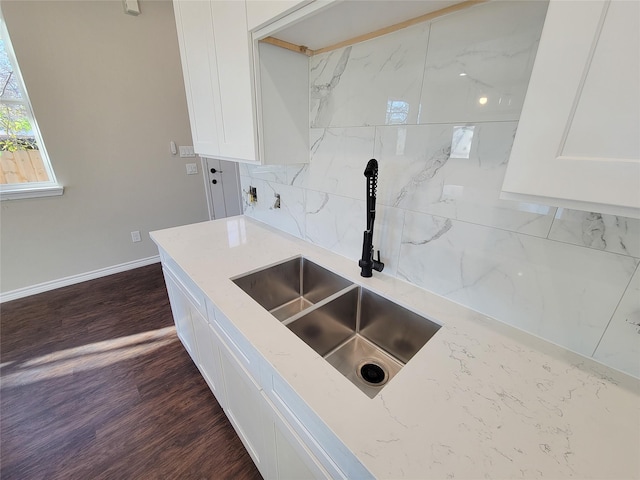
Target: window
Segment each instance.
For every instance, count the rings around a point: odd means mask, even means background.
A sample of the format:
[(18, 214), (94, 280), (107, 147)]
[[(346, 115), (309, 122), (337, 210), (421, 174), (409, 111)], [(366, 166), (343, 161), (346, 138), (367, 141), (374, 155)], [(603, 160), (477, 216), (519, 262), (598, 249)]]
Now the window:
[(4, 19), (0, 11), (0, 200), (30, 197), (60, 195), (64, 190), (57, 182), (34, 118), (31, 107), (9, 38)]
[(401, 100), (395, 100), (389, 99), (387, 103), (386, 124), (389, 125), (406, 124), (408, 120), (409, 108), (409, 103)]

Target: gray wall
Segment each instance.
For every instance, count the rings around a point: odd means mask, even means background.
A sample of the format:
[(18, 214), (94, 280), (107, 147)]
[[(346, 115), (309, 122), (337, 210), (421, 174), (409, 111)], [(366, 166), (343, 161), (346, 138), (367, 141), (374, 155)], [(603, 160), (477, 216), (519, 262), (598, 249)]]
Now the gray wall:
[[(208, 220), (202, 175), (186, 176), (185, 160), (170, 155), (169, 142), (173, 140), (180, 145), (191, 145), (191, 139), (172, 3), (168, 1), (140, 1), (142, 13), (138, 18), (124, 14), (121, 1), (2, 1), (2, 8), (35, 114), (58, 180), (66, 188), (63, 197), (3, 201), (1, 205), (0, 254), (0, 290), (4, 292), (157, 255), (157, 250), (147, 234), (151, 230)], [(131, 243), (130, 233), (139, 229), (143, 242)]]

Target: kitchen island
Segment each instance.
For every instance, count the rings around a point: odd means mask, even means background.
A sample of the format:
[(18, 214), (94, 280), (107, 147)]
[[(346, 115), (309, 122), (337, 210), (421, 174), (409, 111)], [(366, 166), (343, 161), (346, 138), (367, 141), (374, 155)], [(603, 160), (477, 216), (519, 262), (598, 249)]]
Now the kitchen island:
[[(253, 359), (254, 384), (267, 398), (279, 400), (277, 388), (296, 400), (281, 408), (282, 417), (296, 428), (307, 428), (306, 450), (326, 452), (329, 476), (400, 478), (640, 478), (640, 381), (490, 318), (396, 278), (375, 272), (373, 278), (360, 278), (357, 263), (245, 217), (241, 216), (152, 232), (165, 268), (177, 270), (203, 295), (209, 314), (223, 319), (238, 337), (235, 346), (249, 345), (247, 356)], [(229, 279), (300, 255), (443, 326), (374, 399), (368, 397)], [(263, 466), (261, 473), (270, 477), (272, 470)], [(270, 444), (269, 436), (260, 432), (264, 444)], [(254, 460), (266, 457), (253, 451)], [(294, 438), (306, 441), (301, 433)]]

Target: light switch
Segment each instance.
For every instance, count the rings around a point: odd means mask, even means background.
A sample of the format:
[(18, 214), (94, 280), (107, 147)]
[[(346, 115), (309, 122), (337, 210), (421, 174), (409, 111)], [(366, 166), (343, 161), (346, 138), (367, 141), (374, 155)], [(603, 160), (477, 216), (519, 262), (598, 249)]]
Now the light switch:
[(197, 175), (198, 173), (197, 164), (193, 163), (187, 163), (186, 166), (187, 175)]
[(179, 156), (183, 158), (188, 157), (195, 157), (194, 147), (192, 146), (180, 146), (179, 149)]

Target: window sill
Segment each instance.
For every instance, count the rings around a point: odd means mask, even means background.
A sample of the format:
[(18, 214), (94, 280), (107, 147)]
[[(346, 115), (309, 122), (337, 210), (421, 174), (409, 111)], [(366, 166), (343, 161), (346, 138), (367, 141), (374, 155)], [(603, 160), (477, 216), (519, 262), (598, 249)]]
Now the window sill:
[(4, 185), (0, 186), (0, 201), (42, 197), (59, 196), (63, 194), (65, 188), (61, 185), (55, 184), (24, 184), (20, 185)]

